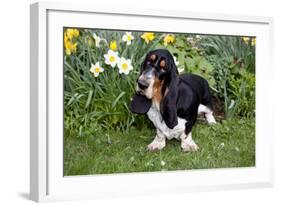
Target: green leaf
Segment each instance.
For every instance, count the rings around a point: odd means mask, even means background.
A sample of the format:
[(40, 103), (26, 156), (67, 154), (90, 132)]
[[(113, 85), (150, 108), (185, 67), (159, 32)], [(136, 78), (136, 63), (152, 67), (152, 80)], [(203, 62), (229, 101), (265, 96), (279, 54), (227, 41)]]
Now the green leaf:
[(93, 94), (93, 90), (90, 90), (88, 96), (87, 102), (86, 103), (85, 108), (89, 108), (88, 107), (90, 104)]
[(124, 91), (120, 93), (117, 98), (113, 101), (112, 106), (112, 108), (114, 108), (118, 102), (122, 97), (125, 93)]

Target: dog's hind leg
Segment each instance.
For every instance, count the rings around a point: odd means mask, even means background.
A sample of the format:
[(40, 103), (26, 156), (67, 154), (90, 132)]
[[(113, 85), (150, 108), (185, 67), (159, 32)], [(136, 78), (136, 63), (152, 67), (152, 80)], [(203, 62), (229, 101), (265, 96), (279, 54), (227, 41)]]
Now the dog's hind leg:
[(216, 122), (216, 121), (213, 115), (213, 111), (209, 108), (206, 106), (202, 104), (200, 104), (198, 108), (198, 114), (204, 114), (206, 121), (207, 119), (208, 124), (215, 124)]

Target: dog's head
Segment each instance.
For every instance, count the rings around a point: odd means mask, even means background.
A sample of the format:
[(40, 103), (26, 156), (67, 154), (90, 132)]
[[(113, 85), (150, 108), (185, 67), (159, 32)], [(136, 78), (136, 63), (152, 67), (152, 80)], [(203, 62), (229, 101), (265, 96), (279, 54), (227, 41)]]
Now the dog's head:
[(178, 71), (174, 61), (173, 57), (169, 51), (163, 49), (159, 49), (150, 52), (146, 55), (145, 59), (141, 66), (140, 74), (137, 80), (136, 93), (131, 103), (131, 108), (132, 112), (139, 113), (146, 113), (151, 106), (153, 101), (159, 104), (162, 116), (166, 123), (169, 128), (173, 127), (177, 124), (176, 105), (177, 93)]

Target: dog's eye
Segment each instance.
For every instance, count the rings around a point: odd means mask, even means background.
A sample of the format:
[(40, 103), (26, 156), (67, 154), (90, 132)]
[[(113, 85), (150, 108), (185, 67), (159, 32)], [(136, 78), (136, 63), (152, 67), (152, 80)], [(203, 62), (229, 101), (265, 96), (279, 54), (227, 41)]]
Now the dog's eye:
[(165, 68), (166, 64), (165, 60), (161, 60), (160, 64), (160, 68)]
[(150, 61), (155, 61), (156, 59), (156, 55), (154, 54), (152, 54), (149, 58)]

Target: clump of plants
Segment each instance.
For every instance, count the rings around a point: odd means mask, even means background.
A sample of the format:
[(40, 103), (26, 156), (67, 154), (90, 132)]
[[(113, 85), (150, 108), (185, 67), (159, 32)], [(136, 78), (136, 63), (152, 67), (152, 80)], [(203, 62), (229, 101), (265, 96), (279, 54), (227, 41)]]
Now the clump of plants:
[(246, 37), (216, 36), (206, 36), (202, 39), (201, 48), (205, 50), (205, 55), (208, 60), (214, 67), (215, 88), (214, 92), (224, 103), (224, 107), (226, 118), (231, 118), (239, 116), (242, 117), (255, 117), (255, 38)]

